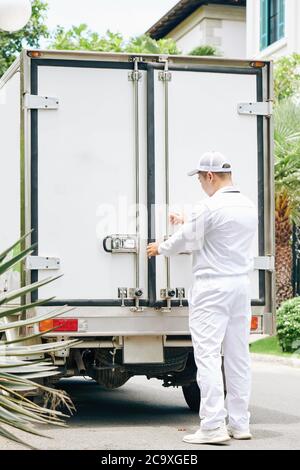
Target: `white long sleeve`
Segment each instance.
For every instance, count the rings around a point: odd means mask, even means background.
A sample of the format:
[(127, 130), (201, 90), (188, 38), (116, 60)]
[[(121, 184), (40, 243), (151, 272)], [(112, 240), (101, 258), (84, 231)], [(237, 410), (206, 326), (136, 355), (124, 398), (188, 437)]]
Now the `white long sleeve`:
[(207, 210), (204, 206), (203, 209), (195, 215), (178, 229), (169, 239), (161, 243), (158, 248), (158, 253), (167, 256), (174, 255), (183, 252), (190, 252), (200, 250), (203, 244), (204, 237), (205, 215)]
[(204, 200), (196, 214), (167, 240), (159, 245), (158, 252), (163, 255), (168, 256), (186, 252), (192, 252), (193, 274), (197, 276), (206, 275), (229, 276), (243, 274), (247, 274), (253, 270), (253, 247), (257, 242), (257, 229), (258, 223), (257, 210), (252, 201), (238, 192), (232, 185), (219, 190), (211, 197)]
[(257, 230), (258, 222), (257, 209), (251, 200), (241, 194), (233, 187), (229, 186), (219, 190), (211, 197), (204, 200), (196, 214), (167, 240), (158, 246), (158, 252), (163, 255), (169, 256), (185, 252), (192, 252), (192, 270), (194, 275), (215, 275), (222, 276), (247, 274), (253, 270), (253, 249), (257, 242)]

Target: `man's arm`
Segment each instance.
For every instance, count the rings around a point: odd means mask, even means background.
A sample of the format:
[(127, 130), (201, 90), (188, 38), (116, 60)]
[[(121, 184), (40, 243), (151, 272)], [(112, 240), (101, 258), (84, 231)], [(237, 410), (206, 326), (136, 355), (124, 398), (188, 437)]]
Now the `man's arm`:
[(169, 217), (170, 223), (173, 225), (180, 225), (185, 223), (185, 216), (177, 213), (171, 213)]
[(187, 251), (195, 251), (200, 249), (203, 245), (205, 226), (206, 208), (204, 207), (195, 215), (188, 221), (181, 226), (179, 230), (174, 233), (169, 239), (159, 244), (158, 249), (158, 254), (162, 254), (168, 256), (176, 254)]

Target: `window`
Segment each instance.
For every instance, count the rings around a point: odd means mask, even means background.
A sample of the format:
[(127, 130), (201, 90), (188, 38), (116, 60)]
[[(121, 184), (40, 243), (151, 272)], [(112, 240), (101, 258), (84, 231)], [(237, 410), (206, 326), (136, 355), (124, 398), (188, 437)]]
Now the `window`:
[(260, 48), (261, 50), (265, 48), (274, 43), (285, 36), (285, 0), (261, 0), (261, 19)]

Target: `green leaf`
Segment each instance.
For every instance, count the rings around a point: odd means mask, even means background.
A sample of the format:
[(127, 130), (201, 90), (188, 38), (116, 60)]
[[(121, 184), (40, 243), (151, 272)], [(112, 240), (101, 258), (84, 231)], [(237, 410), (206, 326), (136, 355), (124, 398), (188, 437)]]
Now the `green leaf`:
[(1, 275), (10, 268), (14, 266), (22, 260), (30, 253), (32, 253), (32, 252), (37, 245), (38, 244), (33, 244), (32, 246), (14, 256), (11, 259), (4, 263), (0, 264), (0, 275)]
[(216, 55), (220, 56), (222, 54), (220, 54), (215, 46), (207, 45), (202, 45), (193, 49), (189, 54), (189, 55), (196, 56), (216, 56)]
[(21, 342), (24, 343), (28, 342), (26, 341), (31, 341), (32, 339), (36, 339), (46, 335), (56, 330), (57, 328), (58, 327), (54, 327), (54, 328), (44, 331), (40, 333), (33, 334), (25, 337), (21, 336), (20, 338), (14, 340), (8, 341), (0, 341), (0, 347), (3, 345), (8, 346), (13, 344), (17, 344)]
[(23, 236), (16, 242), (7, 249), (1, 253), (0, 254), (0, 263), (2, 263), (2, 262), (8, 254), (12, 251), (28, 236), (33, 232), (33, 229), (31, 230)]
[(42, 433), (35, 430), (30, 426), (26, 425), (23, 425), (19, 422), (18, 421), (6, 420), (3, 418), (4, 419), (0, 419), (2, 423), (19, 430), (27, 432), (27, 433), (41, 437), (46, 437), (44, 438), (52, 439), (52, 438)]
[[(26, 446), (32, 449), (33, 450), (35, 450), (35, 447), (27, 443), (23, 440), (19, 438), (14, 434), (5, 429), (4, 427), (0, 425), (0, 436), (1, 436), (15, 442)], [(13, 424), (9, 423), (5, 423), (5, 424), (9, 424), (12, 427), (16, 428), (17, 426)]]
[[(6, 377), (8, 373), (7, 368), (15, 368), (27, 366), (34, 365), (42, 364), (43, 366), (51, 364), (46, 361), (48, 360), (42, 359), (26, 361), (16, 359), (12, 357), (6, 357), (5, 359), (1, 358), (3, 362), (0, 362), (0, 379), (1, 381), (3, 377)], [(30, 354), (30, 350), (29, 348), (28, 354)], [(27, 369), (24, 369), (25, 373)], [(13, 375), (10, 377), (14, 377)]]
[(10, 347), (4, 347), (0, 346), (0, 359), (8, 355), (13, 356), (24, 356), (33, 355), (41, 353), (57, 351), (64, 349), (77, 342), (77, 340), (71, 340), (67, 341), (52, 342), (36, 345), (31, 345), (29, 350), (28, 346), (20, 347), (17, 346), (9, 348)]
[[(25, 378), (26, 374), (31, 373), (41, 372), (48, 371), (54, 369), (58, 370), (56, 366), (45, 366), (42, 364), (39, 366), (33, 365), (35, 364), (31, 362), (30, 364), (26, 364), (17, 366), (12, 366), (5, 369), (6, 373), (9, 374), (13, 374), (13, 377), (17, 376), (21, 374), (23, 380)], [(1, 378), (0, 380), (0, 387), (1, 385)]]
[(63, 276), (62, 275), (62, 274), (59, 275), (47, 278), (42, 280), (15, 290), (10, 293), (7, 293), (0, 295), (0, 305), (6, 304), (7, 303), (14, 299), (19, 297), (25, 294), (33, 291), (42, 286), (54, 281), (55, 280)]
[(0, 76), (5, 72), (22, 50), (25, 47), (39, 48), (41, 38), (49, 38), (49, 32), (46, 24), (46, 15), (48, 7), (47, 2), (40, 0), (34, 0), (32, 3), (32, 15), (30, 20), (24, 28), (19, 31), (13, 33), (9, 32), (0, 31)]
[(276, 194), (282, 193), (287, 195), (289, 201), (290, 213), (290, 222), (297, 224), (300, 220), (300, 106), (292, 99), (285, 99), (277, 103), (274, 110), (274, 116), (275, 162), (274, 170), (275, 174), (275, 186)]
[(21, 327), (26, 326), (32, 325), (48, 319), (54, 318), (61, 315), (73, 310), (75, 309), (72, 306), (71, 308), (67, 308), (64, 310), (53, 311), (36, 317), (30, 318), (26, 320), (15, 321), (13, 322), (7, 323), (4, 325), (0, 326), (0, 332)]
[(42, 305), (51, 301), (56, 297), (54, 296), (47, 299), (43, 299), (35, 302), (33, 303), (22, 305), (17, 305), (19, 306), (13, 308), (5, 309), (2, 307), (0, 307), (0, 319), (4, 317), (8, 317), (12, 315), (14, 315), (19, 312), (23, 312), (29, 309), (31, 309), (37, 306)]

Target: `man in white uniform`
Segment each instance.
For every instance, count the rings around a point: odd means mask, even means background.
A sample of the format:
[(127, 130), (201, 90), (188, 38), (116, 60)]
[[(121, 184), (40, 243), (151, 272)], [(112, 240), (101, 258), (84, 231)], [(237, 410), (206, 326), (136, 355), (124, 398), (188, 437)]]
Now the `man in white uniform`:
[[(164, 243), (150, 243), (146, 249), (149, 257), (161, 254), (167, 256), (174, 255), (184, 251), (191, 251), (193, 255), (193, 266), (194, 282), (188, 293), (189, 311), (189, 323), (197, 368), (197, 380), (201, 393), (200, 418), (200, 428), (196, 433), (182, 438), (185, 442), (198, 444), (227, 442), (232, 437), (236, 439), (251, 439), (248, 410), (251, 384), (249, 341), (251, 310), (249, 273), (253, 270), (253, 260), (252, 249), (258, 223), (256, 209), (253, 203), (234, 186), (231, 177), (231, 164), (221, 153), (209, 152), (202, 155), (197, 169), (190, 172), (189, 176), (197, 175), (203, 189), (209, 197), (201, 202), (200, 209), (186, 224), (181, 216), (170, 214), (170, 223), (183, 225)], [(224, 363), (227, 391), (227, 410), (225, 410), (223, 380), (221, 366), (221, 350), (223, 346)], [(225, 424), (227, 414), (229, 422), (228, 429)]]

